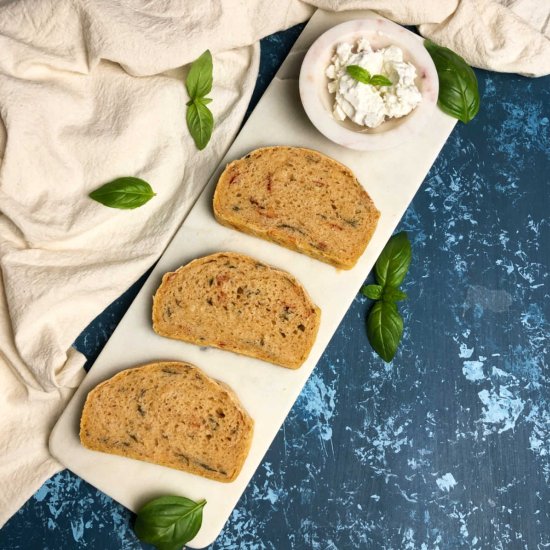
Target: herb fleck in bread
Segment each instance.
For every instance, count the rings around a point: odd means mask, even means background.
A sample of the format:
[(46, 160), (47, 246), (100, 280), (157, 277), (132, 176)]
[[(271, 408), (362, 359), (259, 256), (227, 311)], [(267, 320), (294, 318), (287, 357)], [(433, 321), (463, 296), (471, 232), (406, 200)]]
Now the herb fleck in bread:
[(210, 378), (197, 368), (189, 364), (180, 362), (159, 362), (125, 370), (99, 385), (88, 394), (81, 417), (80, 438), (83, 445), (90, 449), (150, 462), (200, 475), (212, 479), (225, 482), (233, 481), (239, 473), (250, 448), (253, 430), (253, 421), (228, 387)]
[(300, 367), (307, 357), (316, 337), (320, 320), (320, 310), (314, 305), (304, 289), (292, 275), (268, 266), (244, 255), (226, 252), (214, 254), (193, 261), (174, 272), (165, 274), (161, 285), (154, 296), (153, 311), (153, 328), (160, 335), (200, 345), (216, 347), (268, 361), (292, 369)]
[(300, 148), (278, 146), (258, 149), (228, 165), (220, 177), (214, 194), (213, 207), (216, 219), (221, 223), (239, 230), (277, 243), (343, 269), (351, 269), (364, 251), (376, 227), (380, 214), (369, 196), (349, 168), (316, 151)]

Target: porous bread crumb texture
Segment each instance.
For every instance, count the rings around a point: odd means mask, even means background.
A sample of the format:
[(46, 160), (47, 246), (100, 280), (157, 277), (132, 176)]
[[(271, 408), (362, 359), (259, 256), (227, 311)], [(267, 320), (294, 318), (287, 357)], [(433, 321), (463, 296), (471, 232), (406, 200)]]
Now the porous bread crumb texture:
[(375, 230), (380, 214), (369, 196), (350, 169), (338, 162), (316, 151), (300, 148), (279, 146), (258, 149), (228, 165), (220, 177), (214, 194), (213, 207), (216, 219), (221, 223), (239, 230), (277, 243), (343, 269), (351, 269), (363, 253)]
[(250, 448), (253, 431), (253, 421), (228, 387), (208, 377), (196, 367), (183, 362), (159, 362), (125, 370), (99, 385), (88, 394), (81, 417), (80, 438), (83, 445), (90, 449), (154, 463), (224, 482), (231, 482), (238, 476)]
[(285, 367), (293, 369), (300, 367), (307, 357), (316, 338), (320, 320), (320, 310), (313, 303), (304, 289), (293, 276), (286, 272), (268, 266), (248, 256), (228, 252), (214, 254), (193, 261), (175, 272), (165, 274), (162, 283), (154, 297), (153, 310), (153, 328), (160, 335), (204, 346), (211, 346), (257, 358)]

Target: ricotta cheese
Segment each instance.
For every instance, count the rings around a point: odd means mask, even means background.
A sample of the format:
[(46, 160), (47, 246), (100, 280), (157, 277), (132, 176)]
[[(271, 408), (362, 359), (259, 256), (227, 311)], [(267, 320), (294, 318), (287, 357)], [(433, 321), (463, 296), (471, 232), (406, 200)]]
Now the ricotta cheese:
[[(422, 96), (415, 83), (416, 69), (412, 64), (403, 60), (403, 51), (395, 45), (374, 51), (366, 38), (360, 38), (356, 44), (344, 42), (337, 45), (335, 54), (331, 59), (331, 63), (326, 70), (326, 75), (329, 79), (328, 91), (335, 94), (333, 110), (333, 115), (336, 120), (343, 121), (347, 117), (359, 125), (375, 128), (390, 118), (398, 118), (407, 115), (420, 103)], [(345, 71), (348, 65), (357, 65), (365, 69), (372, 75), (384, 75), (392, 82), (392, 86), (377, 86), (360, 82), (356, 80)]]

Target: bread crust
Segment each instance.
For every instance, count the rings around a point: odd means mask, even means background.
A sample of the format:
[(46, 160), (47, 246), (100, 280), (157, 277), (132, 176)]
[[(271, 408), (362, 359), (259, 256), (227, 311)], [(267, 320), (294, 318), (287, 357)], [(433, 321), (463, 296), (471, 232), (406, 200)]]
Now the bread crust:
[(213, 209), (216, 220), (226, 226), (281, 245), (342, 269), (351, 269), (362, 255), (376, 228), (380, 214), (372, 200), (349, 168), (326, 155), (310, 149), (284, 146), (258, 148), (242, 158), (229, 163), (219, 178), (213, 198)]
[(82, 445), (89, 449), (149, 462), (184, 471), (222, 482), (231, 482), (237, 477), (249, 452), (252, 440), (254, 423), (230, 387), (209, 377), (195, 366), (184, 362), (165, 361), (151, 363), (124, 370), (92, 389), (87, 396), (80, 422), (80, 438)]
[(266, 265), (246, 255), (229, 252), (221, 252), (194, 260), (174, 272), (166, 273), (153, 299), (153, 329), (160, 335), (204, 346), (215, 347), (267, 361), (291, 369), (299, 368), (308, 356), (317, 334), (320, 321), (320, 310), (313, 302), (301, 284), (289, 273)]

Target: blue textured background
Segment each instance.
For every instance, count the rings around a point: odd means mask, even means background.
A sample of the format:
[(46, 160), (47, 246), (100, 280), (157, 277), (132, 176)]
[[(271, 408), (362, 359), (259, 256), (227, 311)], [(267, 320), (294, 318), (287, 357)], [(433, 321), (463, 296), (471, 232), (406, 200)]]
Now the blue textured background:
[[(358, 295), (217, 542), (215, 549), (347, 549), (354, 548), (440, 550), (471, 549), (541, 549), (550, 547), (550, 403), (548, 361), (549, 320), (550, 193), (549, 78), (530, 80), (517, 76), (477, 71), (482, 99), (480, 115), (468, 125), (458, 124), (399, 226), (410, 233), (414, 257), (405, 286), (410, 298), (400, 306), (406, 322), (403, 342), (393, 364), (387, 366), (371, 351), (364, 332), (368, 300)], [(131, 513), (66, 470), (47, 482), (0, 532), (1, 549), (145, 549), (133, 534)], [(77, 341), (77, 346), (92, 363), (142, 284), (143, 278), (90, 325)], [(263, 40), (261, 72), (252, 103), (256, 102), (303, 27), (296, 27)]]

